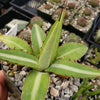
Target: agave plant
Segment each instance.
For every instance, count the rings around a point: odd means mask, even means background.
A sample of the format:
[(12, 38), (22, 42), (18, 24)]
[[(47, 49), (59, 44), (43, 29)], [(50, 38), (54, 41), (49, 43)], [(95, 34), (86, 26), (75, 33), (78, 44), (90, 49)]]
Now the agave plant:
[(100, 75), (100, 71), (98, 70), (85, 65), (77, 64), (79, 63), (74, 62), (74, 60), (76, 60), (83, 56), (85, 52), (86, 52), (88, 48), (85, 46), (81, 44), (76, 43), (72, 43), (64, 44), (63, 46), (59, 47), (59, 41), (61, 34), (62, 25), (65, 13), (65, 11), (63, 11), (61, 17), (62, 18), (58, 18), (51, 28), (47, 36), (46, 38), (46, 36), (42, 29), (37, 25), (34, 25), (32, 29), (31, 42), (32, 40), (32, 47), (25, 42), (25, 41), (20, 39), (16, 37), (10, 36), (0, 36), (0, 41), (1, 41), (7, 45), (8, 45), (8, 47), (12, 49), (8, 50), (0, 50), (0, 57), (2, 60), (6, 60), (13, 63), (17, 63), (17, 64), (33, 68), (34, 70), (30, 72), (30, 73), (26, 78), (23, 88), (22, 95), (22, 100), (44, 100), (49, 84), (49, 74), (50, 72), (63, 76), (87, 78), (99, 77)]

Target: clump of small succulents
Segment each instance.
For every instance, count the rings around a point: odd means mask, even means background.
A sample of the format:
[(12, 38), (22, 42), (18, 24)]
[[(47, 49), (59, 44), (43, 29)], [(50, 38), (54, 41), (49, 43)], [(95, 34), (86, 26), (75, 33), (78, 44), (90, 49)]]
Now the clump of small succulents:
[(84, 17), (81, 17), (77, 20), (77, 24), (81, 26), (81, 27), (85, 27), (87, 25), (87, 21)]
[[(62, 12), (62, 8), (60, 8), (57, 12), (58, 16), (60, 16)], [(66, 9), (65, 14), (65, 18), (64, 16), (65, 19), (68, 18), (68, 11)]]
[[(98, 96), (96, 97), (95, 100), (99, 100), (100, 99), (99, 96), (100, 92), (100, 88), (98, 82), (91, 82), (90, 80), (88, 79), (83, 79), (83, 83), (82, 81), (81, 85), (78, 90), (73, 96), (71, 99), (72, 100), (90, 100), (89, 96), (90, 97), (92, 97), (96, 95)], [(97, 88), (94, 88), (95, 84)], [(90, 85), (90, 81), (91, 83)], [(98, 99), (96, 99), (96, 98), (97, 98)], [(93, 99), (93, 100), (94, 100), (95, 99)]]
[(50, 4), (46, 4), (45, 3), (44, 8), (48, 10), (52, 8), (52, 5)]
[(90, 0), (89, 3), (92, 7), (96, 7), (99, 6), (99, 2), (100, 2), (99, 0)]
[(31, 33), (27, 30), (23, 30), (25, 31), (21, 31), (18, 36), (20, 38), (26, 41), (30, 44), (31, 42)]
[(68, 3), (68, 8), (70, 9), (74, 9), (75, 7), (75, 3), (71, 2), (72, 3)]
[(87, 8), (86, 8), (83, 13), (85, 16), (90, 16), (91, 14), (91, 10)]
[(32, 18), (31, 18), (29, 26), (31, 30), (33, 26), (35, 24), (36, 24), (40, 26), (40, 28), (43, 24), (43, 19), (41, 17), (37, 16), (36, 16)]

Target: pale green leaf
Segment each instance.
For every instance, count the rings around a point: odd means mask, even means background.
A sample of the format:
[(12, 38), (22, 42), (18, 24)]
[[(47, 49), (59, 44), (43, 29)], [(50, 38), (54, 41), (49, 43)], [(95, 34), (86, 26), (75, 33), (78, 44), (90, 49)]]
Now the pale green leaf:
[(29, 54), (22, 51), (16, 50), (0, 50), (0, 59), (5, 60), (6, 60), (12, 63), (16, 63), (20, 65), (25, 65), (25, 66), (37, 69), (41, 69), (40, 68), (38, 65), (38, 59), (35, 57)]
[(84, 45), (83, 44), (75, 43), (69, 43), (67, 44), (62, 45), (64, 46), (59, 47), (57, 57), (57, 59), (61, 58), (73, 60), (77, 60), (83, 56), (86, 52), (88, 48)]
[(48, 73), (44, 73), (35, 71), (32, 71), (27, 77), (26, 79), (23, 87), (22, 100), (45, 100), (46, 93), (49, 85), (49, 77)]
[(47, 37), (45, 41), (41, 50), (40, 54), (39, 63), (41, 67), (42, 65), (42, 69), (43, 67), (44, 69), (48, 67), (50, 64), (51, 62), (52, 64), (52, 62), (55, 58), (57, 53), (59, 42), (59, 38), (60, 40), (62, 26), (63, 18), (64, 14), (63, 13), (60, 21), (59, 23), (59, 17), (57, 20), (54, 24), (49, 32)]
[(5, 44), (10, 48), (13, 49), (22, 50), (31, 54), (33, 54), (33, 52), (31, 48), (27, 43), (28, 42), (26, 42), (23, 40), (22, 40), (19, 38), (12, 36), (8, 36), (2, 35), (4, 36), (0, 36), (0, 41), (1, 41)]
[(56, 60), (58, 61), (54, 61), (56, 62), (54, 63), (47, 69), (46, 70), (46, 71), (55, 73), (56, 74), (62, 75), (63, 76), (67, 76), (72, 77), (70, 76), (74, 77), (87, 78), (91, 78), (95, 77), (93, 78), (100, 77), (100, 70), (98, 70), (94, 68), (84, 65), (69, 61), (65, 60)]
[(32, 44), (34, 51), (34, 53), (37, 57), (39, 55), (40, 49), (42, 46), (44, 39), (45, 41), (46, 36), (44, 32), (39, 26), (35, 24), (32, 29), (32, 40), (31, 38), (32, 42)]

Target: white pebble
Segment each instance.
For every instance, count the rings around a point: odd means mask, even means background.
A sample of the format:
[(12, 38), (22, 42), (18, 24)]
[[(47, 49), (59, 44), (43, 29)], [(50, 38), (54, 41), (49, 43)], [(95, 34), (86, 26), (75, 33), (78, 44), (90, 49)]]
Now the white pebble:
[(6, 72), (9, 68), (9, 66), (7, 66), (3, 65), (3, 68)]
[(51, 95), (55, 97), (59, 96), (59, 91), (57, 89), (53, 88), (51, 88), (50, 93)]
[(67, 82), (63, 82), (61, 86), (62, 89), (64, 89), (69, 85), (69, 81), (65, 81)]
[(25, 71), (21, 71), (20, 73), (21, 74), (19, 75), (26, 76), (26, 72)]

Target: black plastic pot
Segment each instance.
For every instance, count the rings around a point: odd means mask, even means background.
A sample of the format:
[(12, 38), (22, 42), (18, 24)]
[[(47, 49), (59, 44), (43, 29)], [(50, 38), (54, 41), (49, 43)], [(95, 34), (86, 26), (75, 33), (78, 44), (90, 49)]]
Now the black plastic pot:
[(21, 19), (27, 21), (29, 21), (31, 18), (20, 12), (16, 10), (12, 7), (10, 8), (9, 8), (7, 12), (0, 16), (0, 29), (4, 28), (7, 23), (8, 23), (13, 19)]
[(98, 31), (98, 26), (100, 26), (100, 13), (99, 11), (98, 15), (95, 20), (93, 24), (93, 28), (92, 31), (87, 40), (88, 42), (98, 47), (100, 47), (100, 44), (99, 44), (95, 42), (93, 37), (96, 33), (97, 29)]
[(2, 3), (1, 5), (0, 3), (0, 16), (1, 14), (1, 10), (3, 7)]
[(37, 4), (42, 0), (33, 0), (34, 1), (38, 2), (37, 3), (36, 5), (33, 6), (35, 7), (29, 7), (28, 3), (31, 1), (32, 1), (32, 0), (12, 0), (10, 3), (12, 6), (18, 10), (19, 10), (27, 15), (33, 17), (31, 16), (37, 15), (37, 11), (36, 8)]
[[(99, 16), (100, 18), (100, 14), (99, 12), (97, 16), (93, 22), (93, 23), (90, 29), (86, 34), (84, 37), (84, 40), (91, 40), (89, 39), (90, 37), (90, 36), (93, 32), (99, 19), (100, 19)], [(90, 41), (90, 43), (91, 43), (91, 42)]]
[(37, 10), (37, 14), (48, 21), (52, 23), (54, 22), (51, 17), (52, 16), (47, 14), (43, 12), (42, 12), (39, 10)]
[(68, 24), (67, 26), (63, 25), (63, 28), (68, 30), (69, 31), (74, 33), (83, 39), (84, 39), (85, 34), (81, 31), (72, 26), (73, 25)]
[(10, 4), (9, 4), (11, 0), (0, 0), (0, 3), (4, 5), (4, 8), (9, 8), (10, 6)]
[[(80, 4), (80, 6), (75, 12), (75, 14), (70, 24), (74, 27), (79, 30), (85, 34), (89, 33), (91, 31), (93, 22), (94, 22), (94, 20), (98, 14), (99, 9), (98, 11), (99, 7), (96, 8), (90, 7), (91, 6), (87, 3), (85, 3), (85, 4), (81, 6)], [(90, 10), (87, 12), (91, 11), (91, 12), (88, 16), (85, 12), (86, 10)]]
[(0, 0), (0, 3), (6, 4), (10, 2), (12, 0)]

